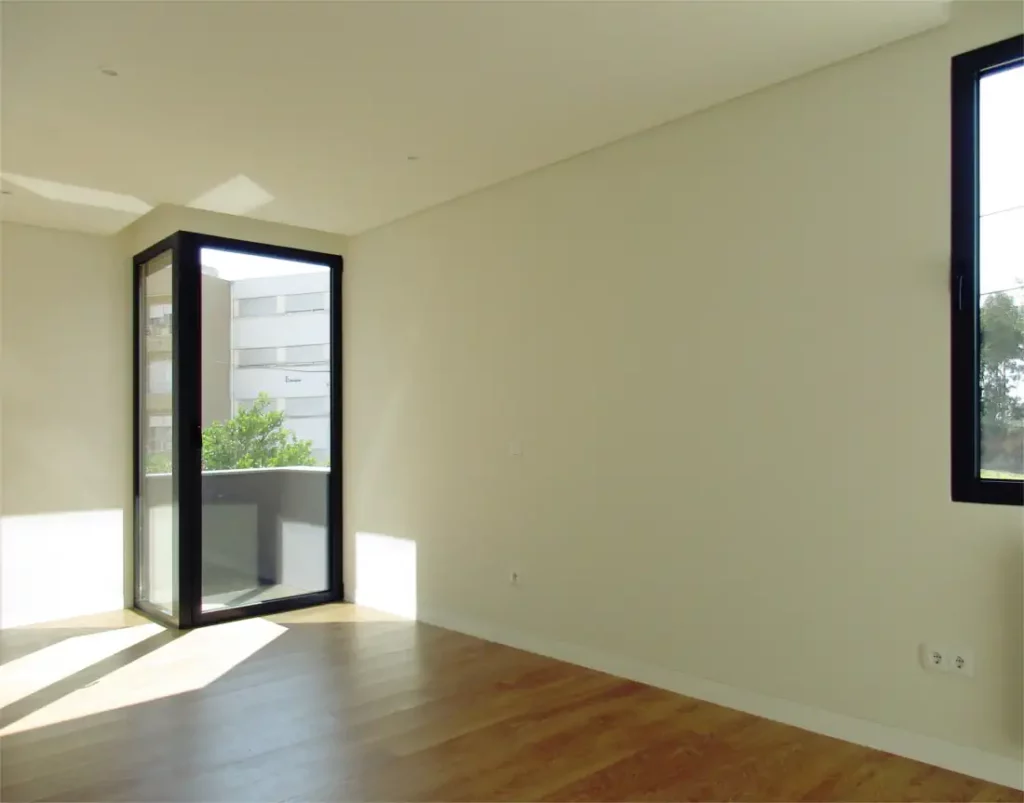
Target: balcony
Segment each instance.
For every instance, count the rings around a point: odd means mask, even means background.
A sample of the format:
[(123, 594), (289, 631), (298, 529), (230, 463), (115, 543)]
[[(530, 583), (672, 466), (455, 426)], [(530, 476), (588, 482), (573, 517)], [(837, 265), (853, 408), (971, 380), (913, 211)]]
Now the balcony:
[[(328, 589), (328, 515), (329, 467), (295, 467), (208, 471), (202, 472), (202, 595), (205, 610)], [(170, 556), (174, 550), (170, 542), (173, 490), (171, 474), (146, 474), (144, 496), (148, 504), (149, 554)], [(172, 578), (170, 561), (152, 561), (146, 579), (151, 590), (165, 588), (169, 599)]]

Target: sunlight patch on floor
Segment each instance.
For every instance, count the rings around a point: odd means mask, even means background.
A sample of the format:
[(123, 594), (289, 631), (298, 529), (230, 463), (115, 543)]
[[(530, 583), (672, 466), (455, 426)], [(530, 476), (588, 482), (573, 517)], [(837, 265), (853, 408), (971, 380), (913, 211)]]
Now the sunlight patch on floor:
[(261, 619), (251, 619), (191, 631), (105, 676), (93, 684), (77, 690), (13, 723), (0, 731), (0, 736), (4, 736), (193, 691), (207, 686), (286, 632), (286, 627)]
[(153, 623), (143, 625), (98, 632), (68, 638), (58, 643), (47, 646), (0, 666), (0, 709), (39, 691), (140, 642), (162, 631), (162, 626)]

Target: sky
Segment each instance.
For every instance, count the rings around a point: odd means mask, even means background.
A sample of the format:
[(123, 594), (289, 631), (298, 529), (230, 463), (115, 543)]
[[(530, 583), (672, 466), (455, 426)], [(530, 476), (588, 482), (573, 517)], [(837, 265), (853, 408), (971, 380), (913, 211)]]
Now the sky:
[(201, 263), (204, 268), (213, 268), (219, 278), (229, 281), (313, 273), (330, 270), (327, 266), (254, 255), (209, 248), (202, 248), (201, 253)]
[(980, 166), (979, 174), (980, 194), (980, 289), (982, 294), (1017, 287), (1017, 300), (1024, 301), (1024, 210), (1024, 65), (981, 78), (980, 90), (979, 134)]

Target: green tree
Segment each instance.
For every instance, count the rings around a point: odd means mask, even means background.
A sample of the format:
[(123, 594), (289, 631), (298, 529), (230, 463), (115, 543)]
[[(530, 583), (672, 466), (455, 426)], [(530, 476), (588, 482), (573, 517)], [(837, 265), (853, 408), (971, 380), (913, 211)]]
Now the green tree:
[(242, 409), (229, 421), (215, 422), (204, 429), (202, 437), (203, 469), (210, 470), (294, 466), (312, 466), (317, 464), (311, 452), (312, 441), (297, 439), (293, 432), (284, 428), (284, 412), (271, 409), (271, 399), (262, 392), (251, 406)]
[(1024, 308), (1008, 293), (999, 292), (987, 296), (980, 309), (981, 346), (980, 351), (981, 416), (981, 445), (982, 467), (986, 469), (1019, 472), (1024, 472), (1024, 401), (1019, 390), (1024, 379)]

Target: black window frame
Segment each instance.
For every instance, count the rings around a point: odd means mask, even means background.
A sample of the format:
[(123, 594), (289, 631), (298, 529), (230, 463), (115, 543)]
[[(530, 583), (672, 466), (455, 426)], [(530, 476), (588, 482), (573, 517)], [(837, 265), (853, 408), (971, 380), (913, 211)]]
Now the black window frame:
[[(187, 629), (345, 600), (343, 566), (343, 388), (342, 299), (344, 259), (339, 255), (186, 231), (180, 231), (134, 256), (133, 348), (134, 352), (133, 387), (134, 433), (133, 443), (134, 515), (134, 609), (169, 628)], [(329, 267), (331, 304), (329, 361), (331, 381), (329, 392), (330, 442), (327, 452), (331, 462), (326, 481), (327, 505), (327, 589), (233, 607), (203, 611), (202, 590), (203, 498), (201, 454), (202, 343), (202, 262), (201, 253), (204, 247)], [(144, 513), (143, 400), (142, 366), (145, 353), (145, 304), (144, 287), (145, 265), (156, 256), (169, 252), (172, 271), (172, 383), (173, 499), (175, 514), (172, 563), (174, 596), (170, 612), (153, 605), (145, 597), (141, 580), (146, 571), (143, 520)]]
[(1024, 61), (1024, 35), (1018, 35), (953, 57), (951, 68), (951, 332), (951, 492), (953, 501), (1024, 506), (1024, 481), (982, 478), (980, 462), (980, 352), (979, 223), (980, 204), (979, 185), (979, 88), (982, 77), (1020, 66)]

